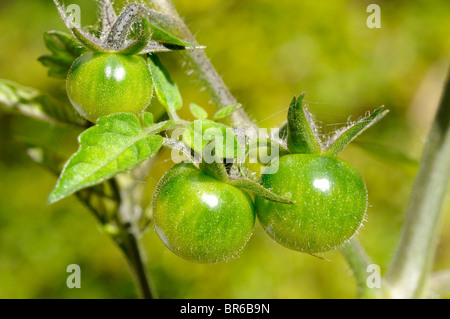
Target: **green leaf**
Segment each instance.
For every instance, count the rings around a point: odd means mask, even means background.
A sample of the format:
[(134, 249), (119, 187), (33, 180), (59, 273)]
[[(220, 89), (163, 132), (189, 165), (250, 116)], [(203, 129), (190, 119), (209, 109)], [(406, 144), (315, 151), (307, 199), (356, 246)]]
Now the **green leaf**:
[(85, 52), (85, 48), (78, 43), (74, 37), (66, 33), (58, 31), (49, 31), (44, 34), (44, 41), (46, 46), (52, 54), (41, 56), (38, 60), (45, 66), (49, 67), (48, 76), (65, 79), (70, 68), (73, 63), (79, 56)]
[(223, 182), (228, 182), (228, 177), (226, 169), (222, 162), (213, 161), (212, 163), (208, 163), (203, 160), (200, 164), (199, 167), (203, 172)]
[(194, 103), (190, 103), (190, 110), (193, 116), (197, 119), (204, 120), (202, 119), (207, 119), (208, 115), (207, 111), (205, 110), (200, 106)]
[(46, 55), (45, 56), (41, 56), (38, 60), (45, 66), (49, 68), (48, 72), (48, 76), (51, 77), (61, 79), (66, 79), (68, 73), (70, 61), (63, 60), (59, 57), (55, 56)]
[(172, 120), (167, 120), (169, 121), (159, 122), (153, 125), (151, 129), (155, 134), (159, 133), (163, 131), (167, 131), (172, 129), (177, 126), (176, 122)]
[(316, 154), (320, 153), (322, 149), (317, 134), (314, 121), (311, 114), (309, 112), (303, 105), (304, 92), (298, 98), (294, 97), (289, 107), (288, 116), (288, 125), (287, 142), (290, 153), (298, 153), (302, 154), (306, 153), (310, 154), (311, 153)]
[(152, 125), (154, 122), (153, 114), (148, 112), (144, 112), (139, 116), (141, 120), (142, 124), (144, 127), (148, 127)]
[(180, 38), (161, 28), (158, 24), (159, 23), (151, 23), (151, 28), (153, 31), (152, 35), (152, 39), (158, 42), (167, 43), (165, 44), (170, 44), (183, 47), (192, 48), (194, 47), (194, 44), (190, 42), (183, 40)]
[(222, 124), (209, 120), (196, 120), (188, 126), (183, 135), (183, 142), (196, 152), (205, 156), (214, 156), (218, 158), (226, 158), (230, 159), (235, 158), (240, 158), (242, 155), (242, 148), (232, 128)]
[(76, 27), (72, 27), (71, 29), (72, 33), (79, 42), (87, 49), (91, 51), (97, 52), (101, 52), (105, 53), (109, 52), (109, 51), (100, 46), (97, 42), (99, 41), (96, 38), (85, 32)]
[(48, 122), (54, 122), (70, 124), (85, 127), (87, 123), (73, 108), (69, 103), (63, 103), (54, 99), (51, 97), (35, 89), (23, 86), (12, 81), (0, 79), (0, 109), (10, 112), (17, 113), (30, 117), (39, 119)]
[(55, 55), (64, 56), (68, 58), (75, 59), (83, 53), (85, 52), (85, 49), (77, 42), (75, 38), (67, 33), (59, 31), (48, 31), (44, 33), (44, 42), (46, 46), (49, 50), (51, 52)]
[(157, 97), (160, 102), (166, 109), (170, 116), (176, 115), (176, 111), (181, 108), (182, 104), (182, 98), (177, 85), (173, 82), (167, 70), (161, 63), (157, 55), (155, 54), (149, 54), (148, 57), (148, 62), (150, 71), (152, 76), (153, 82), (156, 92)]
[(234, 111), (242, 106), (241, 104), (234, 104), (236, 105), (231, 105), (223, 108), (216, 112), (213, 118), (215, 121), (220, 120), (225, 118), (232, 114)]
[(196, 46), (192, 48), (174, 45), (173, 44), (163, 43), (151, 40), (147, 44), (145, 48), (140, 51), (140, 54), (167, 52), (185, 50), (196, 50), (205, 49), (205, 47), (203, 46)]
[(177, 24), (172, 16), (155, 11), (142, 6), (142, 8), (145, 12), (150, 24), (152, 31), (152, 39), (159, 42), (190, 48), (194, 48), (195, 45), (192, 43), (184, 40), (179, 37), (172, 32)]
[[(76, 193), (77, 198), (89, 209), (93, 212), (96, 217), (103, 223), (106, 223), (111, 220), (114, 214), (117, 210), (119, 206), (119, 197), (112, 188), (107, 181), (97, 185), (81, 190)], [(52, 172), (53, 174), (58, 175), (65, 159), (63, 158), (44, 147), (38, 146), (27, 145), (27, 153), (32, 160), (41, 165)]]
[[(18, 116), (13, 118), (11, 125), (14, 139), (20, 143), (26, 150), (27, 155), (35, 162), (42, 166), (56, 176), (60, 175), (65, 163), (76, 147), (76, 138), (82, 128), (71, 126), (66, 126), (54, 124), (22, 116)], [(110, 183), (106, 181), (101, 184), (81, 190), (76, 193), (77, 198), (104, 223), (111, 219), (119, 206), (119, 197), (111, 187)]]
[(286, 141), (287, 140), (288, 132), (288, 124), (286, 121), (279, 129), (279, 134), (278, 132), (279, 137), (282, 141)]
[(377, 109), (371, 114), (353, 123), (351, 123), (345, 128), (336, 132), (325, 144), (325, 154), (335, 156), (339, 154), (343, 149), (363, 132), (383, 118), (389, 111), (384, 109), (383, 105)]
[(245, 189), (250, 191), (257, 195), (265, 198), (271, 201), (286, 204), (294, 204), (295, 202), (284, 198), (276, 194), (265, 188), (260, 184), (254, 181), (247, 178), (242, 178), (230, 181), (229, 184), (239, 188)]
[(136, 166), (140, 163), (156, 154), (162, 146), (163, 138), (159, 135), (153, 135), (159, 128), (150, 127), (143, 129), (138, 117), (132, 114), (126, 113), (120, 113), (107, 116), (99, 119), (96, 126), (92, 127), (81, 134), (79, 138), (80, 149), (72, 156), (66, 164), (62, 173), (54, 189), (48, 198), (48, 202), (52, 203), (72, 194), (79, 190), (102, 182), (122, 172), (130, 169)]

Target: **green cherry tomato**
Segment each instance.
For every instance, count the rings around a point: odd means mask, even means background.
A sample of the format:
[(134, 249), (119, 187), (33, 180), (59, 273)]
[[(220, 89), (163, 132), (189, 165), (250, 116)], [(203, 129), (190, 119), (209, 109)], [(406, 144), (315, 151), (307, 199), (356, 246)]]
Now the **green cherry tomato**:
[(252, 199), (246, 192), (228, 184), (222, 182), (198, 170), (191, 164), (180, 163), (168, 171), (158, 184), (153, 201), (153, 215), (156, 232), (167, 247), (176, 254), (190, 261), (212, 263), (236, 257), (250, 238), (254, 228), (255, 218), (254, 205)]
[(273, 174), (262, 174), (261, 179), (262, 185), (287, 199), (294, 200), (295, 204), (283, 204), (272, 202), (258, 196), (255, 200), (257, 215), (259, 220), (269, 235), (276, 241), (289, 248), (308, 253), (315, 253), (334, 249), (346, 242), (352, 237), (361, 225), (364, 219), (367, 206), (367, 193), (364, 181), (356, 169), (346, 162), (339, 158), (308, 154), (291, 154), (282, 157), (271, 165), (278, 165), (278, 170)]
[(69, 71), (67, 81), (67, 90), (68, 96), (72, 104), (79, 113), (85, 118), (94, 123), (100, 117), (115, 113), (124, 112), (132, 113), (137, 115), (143, 112), (150, 103), (152, 97), (153, 85), (149, 69), (143, 57), (136, 55), (126, 55), (110, 53), (100, 53), (88, 52), (79, 57), (74, 63)]

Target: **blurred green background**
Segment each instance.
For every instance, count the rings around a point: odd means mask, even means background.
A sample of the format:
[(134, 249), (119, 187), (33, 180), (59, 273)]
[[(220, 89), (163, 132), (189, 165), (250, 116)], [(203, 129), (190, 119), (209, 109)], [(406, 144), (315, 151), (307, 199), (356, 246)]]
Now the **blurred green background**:
[[(357, 167), (366, 180), (370, 205), (366, 222), (358, 236), (372, 258), (385, 271), (393, 252), (400, 229), (421, 150), (438, 102), (449, 59), (450, 2), (446, 0), (386, 1), (339, 0), (320, 1), (314, 0), (174, 0), (175, 4), (200, 43), (207, 46), (206, 52), (232, 91), (253, 119), (262, 127), (277, 127), (285, 120), (287, 107), (292, 97), (304, 91), (311, 111), (321, 123), (324, 135), (329, 133), (350, 119), (354, 120), (383, 104), (392, 112), (357, 140), (367, 146), (352, 145), (340, 156)], [(13, 132), (21, 128), (21, 124), (10, 115), (0, 112), (0, 298), (133, 298), (137, 296), (129, 269), (120, 252), (100, 229), (91, 214), (72, 197), (50, 206), (45, 203), (57, 179), (29, 159), (20, 145), (13, 140)], [(347, 264), (337, 250), (323, 254), (327, 261), (287, 249), (273, 242), (257, 224), (254, 235), (239, 259), (212, 265), (190, 263), (179, 258), (166, 249), (151, 226), (146, 232), (144, 238), (152, 280), (159, 296), (165, 298), (354, 298), (356, 286)], [(51, 0), (0, 0), (0, 77), (57, 94), (64, 91), (64, 81), (48, 78), (46, 69), (36, 59), (47, 52), (41, 37), (46, 30), (65, 30)], [(188, 118), (187, 104), (194, 102), (214, 112), (208, 97), (182, 63), (179, 53), (168, 53), (160, 56), (181, 89), (185, 105), (181, 115)], [(436, 259), (435, 270), (450, 267), (449, 199)], [(369, 29), (366, 25), (367, 7), (371, 2), (381, 5), (381, 29)], [(81, 266), (81, 289), (66, 288), (66, 268), (70, 263)], [(95, 23), (96, 3), (90, 0), (80, 1), (72, 0), (65, 2), (81, 4), (83, 25)], [(158, 179), (171, 164), (167, 156), (154, 166), (148, 185), (149, 198)]]

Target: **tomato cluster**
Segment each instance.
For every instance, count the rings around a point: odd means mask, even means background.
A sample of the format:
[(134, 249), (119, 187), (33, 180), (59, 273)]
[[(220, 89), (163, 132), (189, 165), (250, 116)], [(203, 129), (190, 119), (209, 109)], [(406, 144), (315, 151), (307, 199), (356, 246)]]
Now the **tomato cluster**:
[(237, 256), (251, 236), (254, 224), (255, 210), (259, 220), (267, 232), (273, 239), (286, 247), (307, 253), (317, 253), (337, 248), (353, 236), (363, 222), (367, 205), (367, 193), (363, 179), (353, 166), (337, 158), (310, 154), (292, 154), (281, 157), (275, 165), (279, 166), (276, 174), (262, 174), (261, 181), (262, 185), (287, 199), (293, 200), (296, 204), (284, 204), (272, 201), (257, 195), (255, 199), (256, 206), (246, 192), (216, 179), (202, 172), (190, 164), (178, 164), (167, 173), (159, 183), (153, 200), (154, 223), (156, 231), (167, 247), (180, 256), (192, 261), (203, 262), (215, 262)]
[[(308, 253), (322, 252), (339, 247), (354, 235), (364, 221), (367, 205), (367, 191), (363, 180), (354, 167), (335, 156), (349, 141), (360, 133), (367, 125), (359, 123), (346, 134), (338, 137), (324, 149), (312, 127), (311, 119), (303, 109), (302, 97), (294, 99), (289, 108), (286, 145), (288, 154), (280, 157), (263, 172), (258, 183), (252, 184), (244, 173), (240, 182), (233, 183), (222, 165), (222, 173), (215, 177), (214, 170), (204, 166), (196, 167), (192, 164), (178, 164), (168, 171), (158, 184), (153, 200), (153, 215), (156, 232), (169, 249), (183, 258), (198, 262), (216, 262), (237, 256), (250, 238), (253, 231), (256, 215), (268, 234), (276, 241), (289, 248)], [(144, 18), (141, 40), (122, 50), (116, 51), (90, 44), (91, 50), (81, 55), (70, 68), (66, 83), (68, 96), (75, 109), (87, 120), (95, 122), (101, 117), (120, 112), (126, 112), (138, 115), (148, 107), (152, 99), (153, 83), (145, 55), (139, 55), (140, 49), (144, 47), (149, 36), (147, 25)], [(192, 152), (202, 151), (203, 143), (199, 145), (190, 145)], [(203, 124), (219, 128), (218, 123), (204, 119)], [(254, 202), (247, 192), (248, 188), (255, 194)], [(229, 129), (223, 124), (220, 131)]]
[[(249, 239), (253, 230), (256, 215), (266, 231), (274, 240), (289, 248), (308, 253), (323, 252), (340, 246), (354, 235), (364, 220), (367, 204), (367, 194), (364, 182), (356, 170), (349, 164), (335, 157), (313, 151), (301, 154), (305, 144), (303, 127), (299, 132), (291, 132), (289, 144), (292, 153), (279, 158), (273, 165), (279, 167), (275, 174), (261, 174), (260, 184), (271, 192), (295, 203), (291, 204), (277, 202), (255, 194), (255, 204), (247, 192), (206, 173), (190, 164), (180, 164), (171, 169), (159, 183), (153, 202), (154, 224), (159, 236), (169, 249), (188, 260), (199, 262), (215, 262), (237, 256)], [(70, 68), (67, 80), (67, 90), (70, 101), (83, 117), (94, 122), (100, 117), (119, 112), (142, 113), (152, 99), (152, 79), (146, 62), (142, 56), (113, 53), (88, 52), (79, 57)]]
[(249, 239), (252, 231), (255, 213), (266, 232), (277, 242), (291, 249), (311, 254), (323, 252), (340, 247), (356, 233), (364, 221), (367, 207), (367, 190), (362, 177), (353, 166), (335, 156), (341, 150), (356, 136), (366, 128), (370, 122), (378, 119), (378, 113), (374, 113), (371, 117), (348, 128), (335, 137), (334, 144), (328, 143), (326, 150), (318, 140), (302, 106), (302, 97), (294, 100), (289, 109), (287, 137), (287, 152), (268, 165), (259, 178), (259, 185), (285, 201), (259, 193), (256, 188), (250, 188), (255, 194), (255, 206), (246, 192), (222, 180), (217, 179), (192, 165), (180, 164), (171, 169), (159, 183), (153, 202), (154, 223), (157, 233), (165, 244), (178, 255), (190, 260), (202, 262), (213, 262), (226, 259), (237, 254)]

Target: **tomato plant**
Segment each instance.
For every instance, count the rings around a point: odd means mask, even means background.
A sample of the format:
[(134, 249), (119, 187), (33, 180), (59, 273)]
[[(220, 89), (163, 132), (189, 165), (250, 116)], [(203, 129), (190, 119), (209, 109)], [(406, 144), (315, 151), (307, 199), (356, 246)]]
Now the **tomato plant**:
[[(289, 248), (312, 255), (339, 248), (346, 257), (355, 274), (360, 296), (380, 297), (391, 296), (424, 297), (437, 234), (437, 223), (450, 171), (448, 163), (448, 133), (450, 122), (448, 85), (435, 122), (409, 209), (404, 231), (390, 271), (386, 277), (389, 282), (382, 290), (369, 291), (365, 285), (367, 266), (372, 264), (355, 237), (365, 219), (369, 195), (364, 180), (355, 167), (338, 157), (341, 151), (363, 132), (383, 118), (389, 112), (381, 107), (329, 135), (321, 135), (317, 124), (303, 101), (304, 94), (294, 98), (288, 108), (286, 124), (278, 128), (279, 135), (254, 136), (259, 127), (250, 118), (225, 85), (203, 50), (168, 0), (152, 0), (152, 7), (141, 3), (129, 3), (118, 13), (110, 0), (100, 1), (100, 22), (86, 28), (78, 27), (59, 0), (53, 1), (70, 34), (50, 30), (43, 38), (51, 53), (38, 59), (49, 68), (49, 75), (66, 80), (68, 104), (37, 90), (23, 87), (11, 81), (0, 80), (0, 102), (7, 110), (39, 121), (49, 135), (64, 134), (68, 127), (78, 134), (78, 150), (70, 156), (56, 152), (61, 145), (53, 145), (35, 138), (22, 141), (31, 158), (58, 176), (57, 183), (47, 199), (50, 204), (74, 194), (94, 214), (104, 231), (124, 254), (134, 274), (142, 297), (155, 298), (140, 240), (146, 230), (155, 230), (161, 247), (188, 261), (206, 263), (226, 261), (239, 256), (252, 236), (256, 217), (273, 240)], [(194, 120), (181, 118), (177, 111), (184, 105), (180, 90), (159, 58), (161, 54), (169, 54), (178, 50), (183, 60), (198, 77), (218, 110), (210, 120), (206, 110), (194, 103), (189, 104)], [(152, 177), (153, 159), (162, 154), (161, 149), (168, 149), (181, 158), (160, 179), (149, 204), (142, 200), (149, 190), (143, 185)], [(271, 148), (270, 162), (246, 163), (250, 154), (265, 148)], [(153, 93), (164, 109), (164, 114), (152, 114), (149, 106)], [(265, 166), (260, 177), (251, 171), (252, 164), (257, 167)], [(416, 276), (409, 282), (410, 268)], [(429, 194), (437, 194), (437, 201)]]

